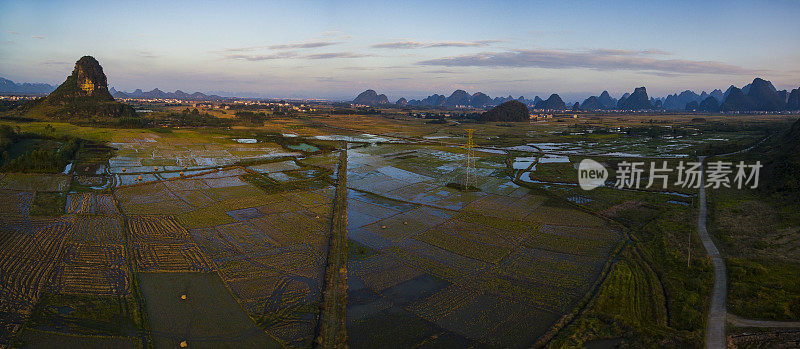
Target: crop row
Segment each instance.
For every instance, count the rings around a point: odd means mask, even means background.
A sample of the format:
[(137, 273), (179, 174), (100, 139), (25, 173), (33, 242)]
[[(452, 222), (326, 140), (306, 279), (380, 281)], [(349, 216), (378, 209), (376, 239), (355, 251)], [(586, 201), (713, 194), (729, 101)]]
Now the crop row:
[(122, 244), (123, 228), (123, 224), (120, 217), (106, 216), (79, 215), (75, 217), (70, 234), (70, 240), (74, 242), (79, 242), (105, 244)]
[(458, 284), (451, 284), (451, 285), (426, 298), (420, 300), (410, 305), (408, 309), (423, 318), (431, 322), (436, 322), (456, 310), (460, 308), (480, 294), (478, 290)]
[(393, 254), (403, 261), (419, 269), (448, 280), (453, 281), (471, 277), (481, 272), (491, 264), (463, 256), (414, 239), (406, 239), (399, 247), (390, 249), (385, 252)]
[(526, 248), (522, 248), (501, 264), (496, 270), (501, 274), (534, 282), (544, 285), (550, 285), (562, 288), (577, 289), (588, 285), (590, 277), (596, 273), (601, 266), (601, 260), (597, 259), (573, 255), (564, 254), (542, 250)]
[(171, 216), (153, 215), (138, 215), (128, 217), (128, 226), (132, 234), (135, 241), (150, 241), (154, 240), (173, 241), (185, 241), (189, 239), (188, 232), (180, 223)]
[(3, 198), (0, 202), (0, 214), (7, 214), (28, 215), (34, 196), (34, 192), (24, 191), (4, 190), (0, 190), (0, 196)]
[(415, 239), (462, 256), (473, 259), (490, 263), (497, 263), (510, 252), (510, 248), (492, 244), (479, 240), (481, 237), (470, 231), (460, 231), (448, 229), (445, 227), (438, 227), (433, 229), (426, 231), (414, 237)]
[(140, 270), (145, 271), (202, 271), (206, 272), (211, 270), (211, 266), (194, 243), (176, 243), (158, 242), (156, 243), (143, 243), (134, 245), (134, 249), (135, 259)]
[(611, 251), (617, 240), (593, 240), (566, 235), (552, 234), (547, 232), (547, 229), (543, 228), (543, 231), (532, 236), (524, 242), (525, 246), (575, 255), (593, 257), (603, 257)]
[(60, 286), (61, 292), (70, 293), (93, 294), (112, 294), (123, 295), (128, 293), (128, 281), (125, 271), (124, 249), (121, 245), (99, 244), (92, 245), (86, 244), (68, 244), (64, 250), (61, 267), (55, 277), (55, 284)]
[(94, 197), (92, 193), (72, 193), (67, 196), (66, 202), (66, 206), (65, 210), (67, 214), (72, 214), (76, 213), (85, 214), (89, 214), (94, 213)]
[(5, 220), (0, 223), (0, 251), (4, 251), (0, 256), (0, 283), (9, 291), (15, 293), (32, 302), (37, 299), (42, 288), (51, 277), (71, 224), (70, 220), (66, 219), (40, 220), (35, 221), (27, 220)]
[(580, 294), (574, 290), (557, 287), (549, 285), (542, 285), (532, 281), (501, 274), (496, 272), (487, 272), (477, 279), (476, 287), (496, 295), (522, 300), (529, 303), (535, 304), (538, 308), (556, 313), (560, 313), (564, 311), (572, 304), (577, 301)]

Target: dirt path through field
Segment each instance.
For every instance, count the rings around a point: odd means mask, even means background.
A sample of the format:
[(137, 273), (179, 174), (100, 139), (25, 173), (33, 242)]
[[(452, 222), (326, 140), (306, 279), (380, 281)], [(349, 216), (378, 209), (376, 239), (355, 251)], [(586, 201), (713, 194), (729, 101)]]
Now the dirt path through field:
[(328, 254), (323, 293), (323, 299), (315, 343), (316, 348), (346, 348), (347, 335), (345, 325), (345, 312), (347, 296), (347, 256), (348, 252), (347, 235), (347, 143), (343, 142), (337, 173), (337, 180), (331, 220)]
[(800, 322), (792, 322), (776, 321), (760, 320), (744, 319), (737, 316), (733, 314), (727, 313), (727, 321), (732, 325), (738, 327), (749, 327), (772, 328), (800, 328)]
[(707, 348), (726, 348), (726, 337), (725, 330), (726, 316), (727, 276), (725, 262), (717, 248), (708, 233), (706, 225), (707, 217), (707, 210), (704, 167), (703, 162), (706, 156), (700, 156), (699, 160), (701, 163), (701, 183), (698, 196), (699, 202), (698, 227), (698, 234), (704, 247), (712, 261), (714, 272), (714, 281), (711, 298), (711, 303), (706, 326), (706, 330), (705, 343)]

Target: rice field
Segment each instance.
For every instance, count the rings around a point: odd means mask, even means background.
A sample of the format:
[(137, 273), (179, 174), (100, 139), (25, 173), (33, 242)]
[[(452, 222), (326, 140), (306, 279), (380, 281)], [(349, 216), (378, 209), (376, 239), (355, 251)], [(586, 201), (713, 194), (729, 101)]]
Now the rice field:
[[(325, 151), (299, 160), (275, 143), (240, 144), (223, 138), (194, 143), (148, 135), (109, 144), (117, 149), (107, 164), (94, 163), (87, 174), (35, 176), (10, 174), (0, 177), (0, 194), (10, 199), (0, 203), (0, 281), (1, 313), (7, 336), (17, 333), (43, 290), (56, 294), (130, 299), (142, 294), (155, 345), (174, 346), (182, 335), (191, 344), (311, 347), (321, 302), (333, 197), (330, 175), (336, 172), (336, 158)], [(347, 325), (351, 347), (411, 346), (530, 346), (562, 316), (573, 309), (594, 284), (613, 251), (623, 239), (623, 233), (600, 218), (514, 184), (506, 174), (502, 155), (482, 151), (470, 176), (480, 191), (463, 192), (447, 184), (464, 182), (464, 149), (446, 146), (391, 143), (356, 147), (348, 151), (348, 236), (355, 249), (369, 252), (348, 260)], [(66, 192), (62, 216), (48, 219), (30, 218), (30, 208), (36, 191)], [(223, 323), (220, 311), (233, 316), (232, 324)], [(181, 303), (180, 293), (189, 290), (189, 302)], [(121, 338), (120, 346), (138, 342), (131, 338)], [(212, 299), (221, 299), (221, 310), (214, 310)], [(192, 311), (185, 304), (206, 308)]]
[[(464, 177), (460, 163), (464, 158), (461, 152), (441, 148), (383, 145), (354, 149), (349, 169), (348, 233), (353, 242), (377, 252), (366, 259), (350, 261), (348, 325), (351, 346), (358, 347), (377, 344), (411, 346), (440, 341), (465, 346), (529, 346), (564, 314), (574, 307), (591, 288), (613, 251), (623, 239), (622, 232), (602, 219), (519, 187), (499, 173), (505, 166), (488, 158), (478, 162), (473, 175), (478, 187), (489, 187), (495, 190), (463, 192), (445, 186)], [(393, 328), (398, 320), (410, 326), (408, 330)]]

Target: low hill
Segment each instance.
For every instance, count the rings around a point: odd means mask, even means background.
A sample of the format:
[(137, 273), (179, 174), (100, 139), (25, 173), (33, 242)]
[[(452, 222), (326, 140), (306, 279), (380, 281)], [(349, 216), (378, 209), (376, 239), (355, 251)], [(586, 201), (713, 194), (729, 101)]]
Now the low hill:
[(36, 118), (70, 119), (77, 118), (116, 117), (131, 117), (136, 115), (134, 110), (131, 106), (115, 101), (108, 89), (106, 76), (98, 61), (90, 56), (84, 56), (76, 62), (73, 72), (62, 84), (46, 97), (38, 101), (24, 112), (26, 116)]
[(501, 104), (482, 114), (478, 119), (480, 121), (506, 121), (510, 122), (525, 121), (529, 120), (530, 115), (528, 107), (523, 103), (517, 100), (512, 100)]
[(389, 101), (386, 95), (382, 94), (378, 95), (376, 91), (368, 89), (357, 96), (352, 102), (353, 104), (362, 105), (372, 106), (389, 104)]

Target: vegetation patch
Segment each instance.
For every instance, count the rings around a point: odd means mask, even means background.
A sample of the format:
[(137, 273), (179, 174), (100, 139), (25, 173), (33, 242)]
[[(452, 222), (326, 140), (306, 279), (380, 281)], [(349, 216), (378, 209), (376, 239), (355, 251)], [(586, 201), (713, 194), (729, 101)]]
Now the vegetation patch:
[(216, 273), (138, 273), (142, 292), (144, 297), (154, 343), (156, 347), (177, 347), (181, 341), (186, 341), (189, 346), (200, 345), (244, 347), (277, 348), (280, 344), (256, 325), (231, 295)]
[(800, 265), (793, 263), (786, 263), (763, 261), (756, 261), (739, 258), (727, 258), (727, 264), (730, 286), (729, 284), (728, 308), (731, 313), (744, 318), (753, 319), (763, 319), (783, 321), (800, 321)]
[(132, 297), (101, 296), (52, 293), (45, 293), (34, 309), (30, 320), (27, 326), (34, 329), (61, 332), (73, 334), (80, 334), (114, 336), (137, 336), (142, 327), (141, 319), (138, 313), (138, 308)]
[(62, 192), (37, 192), (34, 197), (33, 203), (31, 206), (30, 214), (34, 216), (55, 216), (64, 213), (66, 198), (66, 194)]

